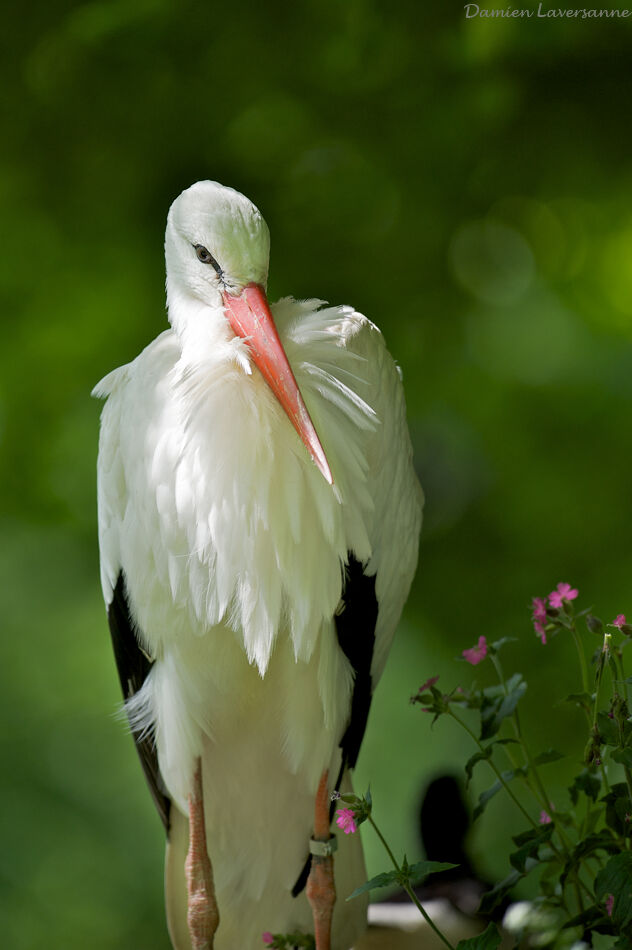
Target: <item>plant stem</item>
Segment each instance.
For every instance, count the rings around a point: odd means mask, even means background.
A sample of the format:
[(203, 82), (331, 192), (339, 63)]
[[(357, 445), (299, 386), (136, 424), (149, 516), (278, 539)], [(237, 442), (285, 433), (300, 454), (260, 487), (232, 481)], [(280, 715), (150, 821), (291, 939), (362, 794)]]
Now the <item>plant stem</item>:
[(593, 732), (595, 731), (597, 726), (597, 719), (600, 689), (604, 666), (605, 664), (605, 654), (602, 652), (599, 658), (598, 669), (597, 669), (595, 689), (595, 695), (593, 708), (592, 725)]
[[(529, 814), (514, 794), (491, 758), (490, 756), (487, 761), (503, 787), (507, 793), (524, 816), (529, 823), (534, 829), (539, 830), (539, 825)], [(484, 747), (476, 735), (464, 721), (454, 713), (450, 706), (448, 712), (468, 733), (481, 751), (484, 751)], [(590, 888), (580, 879), (577, 872), (574, 874), (576, 891), (578, 899), (578, 904), (583, 907), (579, 890), (580, 886), (585, 890), (589, 897), (592, 897)], [(562, 850), (565, 854), (569, 854), (568, 845), (564, 840), (558, 825), (556, 825), (556, 829), (562, 840)], [(554, 853), (559, 857), (561, 856), (558, 848), (551, 841), (549, 844)]]
[[(432, 920), (414, 892), (408, 881), (402, 881), (402, 886), (408, 895), (428, 924), (446, 946), (451, 950), (455, 950), (453, 945)], [(388, 844), (371, 815), (367, 818), (377, 834), (398, 874), (403, 876), (402, 871)]]
[[(529, 823), (534, 829), (538, 830), (539, 826), (526, 810), (514, 794), (512, 790), (491, 758), (490, 756), (487, 761), (502, 786)], [(447, 712), (466, 730), (478, 747), (480, 751), (484, 751), (484, 747), (476, 735), (464, 721), (457, 716), (450, 707)]]
[(585, 655), (582, 643), (578, 633), (574, 621), (570, 628), (573, 636), (579, 657), (583, 688), (583, 692), (589, 695), (591, 694), (591, 690), (589, 684), (588, 669)]

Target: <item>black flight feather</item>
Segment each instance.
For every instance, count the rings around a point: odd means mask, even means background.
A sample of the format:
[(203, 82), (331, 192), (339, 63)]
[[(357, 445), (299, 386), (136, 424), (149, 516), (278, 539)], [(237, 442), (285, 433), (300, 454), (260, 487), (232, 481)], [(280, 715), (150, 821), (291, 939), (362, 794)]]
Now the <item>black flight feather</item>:
[[(118, 576), (112, 600), (108, 607), (108, 620), (122, 691), (126, 700), (135, 695), (142, 686), (153, 664), (141, 648), (136, 636), (127, 598), (123, 571)], [(132, 732), (141, 763), (155, 803), (164, 826), (168, 833), (171, 802), (167, 794), (159, 769), (156, 750), (152, 737), (132, 727)]]
[[(354, 684), (349, 722), (339, 744), (342, 751), (342, 760), (335, 787), (339, 788), (345, 768), (355, 767), (366, 728), (372, 697), (372, 686), (371, 669), (375, 644), (375, 631), (378, 613), (378, 604), (375, 589), (376, 576), (366, 576), (362, 563), (357, 560), (352, 553), (348, 552), (341, 608), (335, 615), (335, 621), (338, 643), (354, 670)], [(307, 860), (292, 890), (292, 896), (298, 896), (306, 885), (311, 865), (311, 854)], [(330, 821), (336, 806), (333, 801), (330, 807)]]
[(375, 642), (375, 631), (378, 613), (378, 605), (375, 590), (376, 577), (366, 575), (362, 564), (350, 552), (346, 569), (342, 609), (337, 612), (335, 619), (338, 642), (354, 671), (354, 684), (350, 720), (340, 743), (343, 754), (343, 767), (355, 767), (366, 728), (372, 697), (372, 684), (371, 671)]

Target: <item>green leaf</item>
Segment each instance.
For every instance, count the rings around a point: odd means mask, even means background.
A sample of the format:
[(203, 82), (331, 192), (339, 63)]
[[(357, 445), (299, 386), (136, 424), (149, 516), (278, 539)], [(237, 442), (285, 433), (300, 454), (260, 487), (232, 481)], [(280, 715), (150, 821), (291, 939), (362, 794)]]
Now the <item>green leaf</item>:
[(498, 780), (486, 790), (480, 794), (478, 802), (473, 813), (473, 820), (476, 820), (483, 812), (489, 801), (499, 792), (502, 787), (502, 781)]
[[(602, 815), (602, 810), (598, 807), (596, 808), (592, 808), (587, 812), (584, 824), (584, 828), (585, 834), (590, 834), (594, 831)], [(556, 818), (558, 817), (558, 813), (556, 813)]]
[(568, 920), (564, 925), (564, 929), (567, 929), (581, 926), (583, 930), (590, 930), (597, 923), (606, 921), (606, 915), (605, 908), (593, 904), (588, 908)]
[(522, 879), (524, 875), (514, 870), (511, 874), (482, 895), (478, 911), (483, 916), (490, 915), (516, 885), (518, 881)]
[(460, 865), (451, 863), (423, 860), (416, 863), (408, 868), (408, 876), (410, 884), (416, 884), (420, 882), (430, 874), (438, 873), (458, 867)]
[(600, 850), (610, 853), (614, 853), (618, 850), (618, 846), (612, 834), (607, 828), (599, 832), (591, 834), (587, 836), (582, 840), (571, 850), (563, 870), (560, 876), (560, 883), (563, 885), (569, 873), (577, 867), (584, 858)]
[(509, 856), (510, 863), (515, 869), (521, 873), (525, 871), (526, 863), (528, 858), (532, 858), (538, 861), (538, 851), (541, 845), (549, 841), (554, 830), (554, 823), (549, 823), (536, 830), (531, 830), (512, 838), (513, 842), (518, 846), (518, 850)]
[(593, 801), (596, 801), (598, 795), (601, 788), (601, 782), (592, 769), (584, 768), (580, 774), (576, 776), (572, 784), (569, 788), (569, 793), (574, 806), (578, 801), (580, 791)]
[(399, 872), (395, 870), (379, 874), (368, 881), (364, 884), (354, 890), (345, 900), (350, 901), (361, 894), (371, 890), (386, 887), (393, 884), (399, 883)]
[(611, 950), (615, 947), (616, 935), (608, 934), (603, 934), (593, 931), (591, 937), (593, 950)]
[(536, 766), (546, 764), (557, 761), (564, 758), (564, 754), (558, 752), (557, 750), (551, 748), (536, 756), (534, 763)]
[(493, 747), (497, 745), (518, 744), (518, 740), (510, 738), (506, 738), (492, 741), (481, 751), (479, 751), (472, 755), (465, 765), (466, 775), (466, 787), (468, 786), (472, 778), (474, 766), (481, 761), (485, 761), (491, 758)]
[(569, 694), (562, 702), (565, 703), (571, 703), (579, 706), (585, 709), (590, 710), (592, 706), (593, 698), (591, 694), (583, 692)]
[(500, 943), (501, 937), (499, 931), (494, 923), (490, 923), (484, 932), (474, 937), (460, 940), (457, 945), (456, 950), (496, 950)]
[[(473, 820), (476, 820), (483, 812), (488, 803), (500, 790), (503, 786), (503, 782), (499, 779), (491, 786), (480, 794), (478, 802), (473, 813)], [(523, 768), (513, 770), (507, 770), (501, 773), (502, 778), (505, 783), (509, 783), (517, 776), (522, 776), (526, 775), (527, 770)]]
[(620, 782), (612, 785), (609, 792), (600, 800), (606, 803), (606, 822), (608, 826), (614, 830), (617, 834), (626, 835), (629, 831), (626, 821), (626, 814), (632, 814), (632, 803), (630, 799), (627, 783)]
[(595, 880), (595, 895), (599, 901), (604, 901), (608, 894), (612, 894), (614, 899), (612, 914), (612, 921), (616, 927), (622, 929), (628, 926), (632, 920), (632, 887), (630, 883), (632, 879), (632, 853), (627, 851), (613, 856), (598, 874)]
[(624, 749), (618, 749), (611, 753), (611, 756), (614, 761), (630, 768), (632, 768), (632, 748), (628, 747)]
[(465, 764), (466, 778), (466, 788), (468, 787), (473, 775), (473, 769), (479, 762), (488, 760), (491, 756), (493, 743), (491, 743), (481, 751), (479, 751), (472, 755)]
[(560, 862), (557, 857), (552, 855), (550, 859), (543, 865), (539, 880), (539, 889), (542, 894), (557, 901), (559, 897), (559, 879), (561, 868)]
[(609, 717), (607, 713), (600, 711), (597, 716), (597, 722), (599, 734), (602, 740), (608, 745), (616, 747), (620, 744), (619, 728), (615, 719)]
[(507, 693), (500, 687), (494, 687), (488, 688), (483, 691), (484, 698), (481, 710), (481, 740), (489, 739), (497, 733), (504, 719), (512, 715), (519, 701), (527, 690), (527, 684), (522, 678), (521, 674), (514, 674), (506, 684)]
[(493, 655), (498, 653), (501, 648), (507, 643), (518, 642), (518, 638), (512, 637), (503, 637), (498, 640), (488, 645), (488, 652)]

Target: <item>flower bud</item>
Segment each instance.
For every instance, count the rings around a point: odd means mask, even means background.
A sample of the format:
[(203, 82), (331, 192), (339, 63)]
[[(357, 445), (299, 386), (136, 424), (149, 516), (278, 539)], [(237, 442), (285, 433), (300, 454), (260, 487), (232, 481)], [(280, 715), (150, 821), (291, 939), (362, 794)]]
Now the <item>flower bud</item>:
[(597, 617), (593, 615), (589, 614), (585, 618), (588, 629), (591, 633), (597, 634), (601, 634), (603, 631), (603, 622)]

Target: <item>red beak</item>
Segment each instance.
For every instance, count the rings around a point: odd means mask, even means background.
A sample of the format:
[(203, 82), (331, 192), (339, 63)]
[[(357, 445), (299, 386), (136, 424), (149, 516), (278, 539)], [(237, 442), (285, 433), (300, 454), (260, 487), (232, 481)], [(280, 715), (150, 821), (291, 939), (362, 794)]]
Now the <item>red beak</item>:
[(254, 361), (283, 408), (318, 468), (329, 484), (333, 484), (333, 477), (322, 446), (306, 407), (278, 334), (263, 287), (250, 282), (237, 297), (225, 292), (223, 296), (226, 315), (235, 334), (246, 341), (252, 351)]

